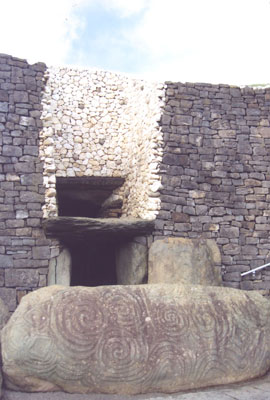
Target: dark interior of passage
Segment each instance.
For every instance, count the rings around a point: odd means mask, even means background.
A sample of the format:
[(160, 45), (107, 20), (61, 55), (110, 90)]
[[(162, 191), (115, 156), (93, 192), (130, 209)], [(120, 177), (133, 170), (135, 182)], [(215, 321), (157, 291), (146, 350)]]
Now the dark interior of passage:
[(58, 208), (58, 216), (63, 216), (86, 217), (93, 218), (98, 217), (104, 201), (111, 195), (113, 191), (124, 183), (124, 178), (118, 177), (61, 177), (57, 177), (56, 185)]
[[(69, 217), (85, 217), (94, 218), (98, 217), (104, 201), (111, 195), (113, 191), (124, 183), (124, 179), (119, 177), (78, 177), (58, 177), (56, 183), (58, 207), (58, 215)], [(94, 286), (116, 284), (116, 272), (115, 259), (116, 243), (105, 239), (95, 242), (86, 239), (83, 241), (76, 241), (72, 240), (72, 231), (70, 240), (65, 244), (71, 252), (72, 262), (71, 285)]]
[(71, 286), (89, 286), (112, 285), (117, 284), (115, 258), (115, 244), (109, 243), (94, 243), (90, 244), (86, 243), (76, 243), (68, 247), (71, 253), (72, 263)]

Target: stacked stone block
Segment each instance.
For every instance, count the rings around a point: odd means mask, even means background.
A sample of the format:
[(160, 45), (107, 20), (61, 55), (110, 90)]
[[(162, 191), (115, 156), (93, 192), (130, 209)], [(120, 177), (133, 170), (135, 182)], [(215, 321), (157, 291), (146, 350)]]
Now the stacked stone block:
[(215, 239), (220, 247), (225, 285), (246, 289), (270, 289), (270, 272), (265, 270), (241, 279), (240, 273), (270, 261), (270, 191), (270, 88), (232, 87), (227, 85), (185, 84), (168, 82), (167, 86), (165, 106), (161, 124), (164, 135), (164, 154), (161, 167), (163, 189), (161, 193), (161, 209), (156, 222), (155, 237), (176, 236), (195, 238), (201, 237)]
[(42, 165), (39, 159), (39, 131), (41, 127), (40, 115), (41, 111), (41, 92), (43, 88), (45, 65), (41, 63), (30, 65), (24, 60), (0, 54), (0, 147), (1, 151), (0, 162), (0, 296), (7, 305), (10, 311), (14, 310), (22, 295), (35, 288), (47, 285), (47, 269), (51, 253), (50, 242), (46, 239), (41, 226), (42, 206), (44, 202), (43, 171)]

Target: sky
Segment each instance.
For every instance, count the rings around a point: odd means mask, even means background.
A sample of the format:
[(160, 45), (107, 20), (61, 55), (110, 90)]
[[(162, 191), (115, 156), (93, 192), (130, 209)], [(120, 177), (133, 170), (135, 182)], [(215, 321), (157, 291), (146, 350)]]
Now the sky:
[(270, 0), (0, 0), (0, 52), (27, 59), (31, 63), (41, 61), (49, 65), (66, 65), (109, 70), (131, 75), (145, 79), (163, 81), (167, 80), (185, 82), (221, 83), (236, 85), (270, 84)]

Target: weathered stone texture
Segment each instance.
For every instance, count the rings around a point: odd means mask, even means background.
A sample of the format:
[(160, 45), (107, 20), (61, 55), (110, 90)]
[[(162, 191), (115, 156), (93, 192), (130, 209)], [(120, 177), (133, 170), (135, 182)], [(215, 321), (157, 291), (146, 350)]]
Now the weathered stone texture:
[(5, 385), (9, 388), (22, 391), (65, 391), (73, 393), (88, 393), (135, 394), (153, 392), (173, 393), (178, 391), (242, 381), (264, 375), (270, 366), (269, 355), (270, 317), (269, 301), (259, 294), (224, 288), (181, 285), (158, 285), (108, 286), (92, 288), (51, 286), (34, 292), (24, 297), (16, 311), (2, 331), (2, 350)]
[[(0, 59), (0, 265), (1, 285), (6, 286), (4, 269), (48, 268), (51, 245), (59, 250), (59, 243), (47, 241), (41, 228), (41, 217), (57, 216), (56, 178), (89, 177), (126, 177), (123, 186), (114, 190), (111, 200), (118, 198), (119, 208), (110, 209), (105, 203), (100, 217), (132, 216), (136, 218), (153, 219), (158, 215), (154, 237), (175, 237), (215, 239), (220, 249), (224, 273), (233, 274), (224, 277), (226, 285), (251, 288), (265, 287), (270, 289), (270, 283), (266, 271), (240, 279), (239, 268), (252, 268), (269, 261), (270, 249), (269, 239), (270, 227), (270, 101), (270, 88), (240, 88), (224, 85), (167, 83), (166, 94), (164, 83), (145, 82), (105, 71), (88, 71), (69, 68), (52, 68), (47, 71), (44, 64), (29, 65), (26, 61), (1, 54)], [(12, 299), (17, 298), (16, 291), (28, 290), (28, 287), (9, 287)], [(43, 271), (38, 280), (38, 286), (46, 284), (48, 274)], [(46, 79), (45, 90), (41, 98)]]
[[(185, 84), (168, 82), (167, 86), (164, 113), (161, 122), (164, 138), (164, 153), (161, 168), (162, 177), (161, 202), (161, 209), (156, 221), (155, 237), (180, 236), (187, 238), (204, 238), (216, 240), (220, 249), (226, 285), (240, 287), (239, 267), (243, 267), (243, 271), (259, 266), (269, 261), (270, 251), (269, 237), (270, 233), (270, 183), (270, 140), (270, 104), (269, 100), (270, 88), (259, 89), (230, 87), (229, 85)], [(243, 282), (249, 279), (248, 289), (257, 288), (260, 280), (265, 278), (267, 272), (263, 271), (254, 278), (250, 275), (244, 278)], [(263, 286), (270, 289), (270, 281), (263, 281)], [(237, 283), (234, 275), (225, 275), (229, 273), (237, 272)]]
[(138, 242), (135, 237), (133, 241), (122, 245), (121, 248), (117, 249), (116, 256), (116, 269), (117, 283), (120, 285), (134, 285), (139, 284), (146, 283), (147, 279), (148, 265), (148, 249), (146, 243), (142, 243)]
[(161, 240), (157, 240), (150, 246), (149, 257), (148, 284), (159, 283), (170, 283), (189, 284), (209, 286), (221, 286), (222, 282), (221, 269), (220, 270), (221, 259), (218, 247), (214, 241), (209, 239), (168, 238)]
[(42, 166), (38, 157), (39, 151), (39, 142), (38, 138), (40, 129), (41, 91), (44, 85), (44, 73), (46, 68), (44, 64), (29, 65), (26, 61), (8, 56), (0, 55), (0, 71), (4, 68), (5, 74), (0, 76), (0, 138), (2, 149), (0, 160), (0, 235), (1, 251), (0, 260), (1, 282), (0, 296), (6, 304), (10, 311), (14, 311), (21, 293), (39, 286), (45, 274), (39, 274), (40, 261), (45, 262), (42, 266), (46, 268), (50, 255), (50, 248), (46, 245), (46, 260), (35, 257), (35, 249), (39, 240), (33, 236), (39, 232), (40, 237), (44, 236), (41, 225), (41, 220), (33, 215), (34, 210), (41, 213), (41, 208), (44, 201), (44, 195), (42, 171)]
[(48, 280), (48, 285), (54, 285), (56, 284), (69, 286), (71, 281), (71, 273), (72, 261), (70, 251), (66, 248), (62, 248), (59, 254), (59, 255), (51, 259), (49, 263)]
[(68, 68), (49, 68), (47, 72), (48, 80), (43, 98), (41, 142), (40, 151), (44, 166), (44, 182), (46, 187), (45, 198), (44, 217), (50, 217), (57, 216), (56, 194), (52, 194), (51, 189), (55, 189), (55, 176), (66, 177), (98, 176), (119, 177), (127, 177), (123, 186), (114, 193), (120, 195), (123, 202), (123, 215), (141, 218), (154, 218), (159, 210), (160, 202), (159, 198), (160, 178), (158, 171), (159, 164), (162, 158), (162, 147), (163, 143), (159, 125), (164, 95), (164, 83), (148, 82), (119, 75), (111, 72), (99, 71), (91, 71)]
[[(46, 233), (48, 237), (57, 237), (65, 242), (72, 243), (76, 240), (82, 241), (89, 240), (99, 240), (101, 241), (108, 240), (116, 242), (120, 239), (129, 239), (139, 235), (150, 234), (154, 227), (154, 220), (144, 220), (136, 218), (97, 218), (75, 217), (56, 217), (46, 219), (43, 224)], [(45, 247), (36, 247), (34, 250), (34, 258), (36, 253), (38, 254), (37, 258), (47, 258), (48, 254), (43, 251), (48, 249)]]
[[(4, 303), (3, 300), (0, 299), (0, 333), (1, 331), (8, 321), (10, 315), (7, 307)], [(1, 384), (0, 387), (1, 389)]]
[[(7, 307), (1, 298), (0, 299), (0, 334), (1, 336), (1, 331), (7, 322), (9, 318), (9, 312)], [(2, 374), (2, 369), (0, 369), (0, 398), (2, 398), (2, 385), (3, 381)], [(1, 350), (1, 342), (0, 344), (0, 352)], [(1, 367), (2, 365), (2, 360), (0, 365)]]

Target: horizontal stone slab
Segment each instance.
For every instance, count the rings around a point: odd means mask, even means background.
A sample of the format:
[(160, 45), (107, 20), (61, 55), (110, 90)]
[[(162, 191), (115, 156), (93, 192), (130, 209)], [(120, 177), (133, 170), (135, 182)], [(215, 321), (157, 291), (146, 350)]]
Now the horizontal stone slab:
[(157, 285), (85, 287), (74, 287), (52, 286), (38, 290), (23, 297), (20, 304), (2, 332), (2, 347), (3, 369), (6, 388), (30, 392), (39, 391), (64, 391), (72, 393), (91, 393), (134, 394), (156, 392), (170, 393), (185, 390), (243, 381), (264, 375), (270, 367), (269, 349), (270, 317), (269, 301), (258, 294), (226, 288), (179, 285)]
[(82, 241), (90, 239), (97, 240), (102, 240), (106, 239), (111, 240), (117, 240), (119, 237), (128, 238), (136, 236), (140, 236), (150, 234), (154, 228), (154, 220), (146, 220), (131, 218), (97, 218), (75, 217), (54, 217), (44, 220), (43, 225), (45, 232), (48, 237), (55, 237), (64, 241), (68, 242), (76, 240)]
[(57, 177), (56, 185), (59, 190), (59, 188), (74, 189), (76, 190), (90, 188), (97, 189), (101, 188), (111, 190), (111, 191), (121, 186), (125, 182), (125, 178), (119, 177), (101, 177), (92, 176), (88, 177)]

